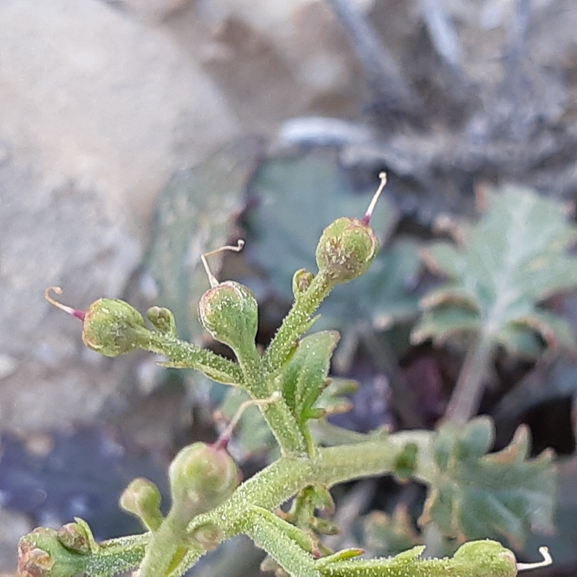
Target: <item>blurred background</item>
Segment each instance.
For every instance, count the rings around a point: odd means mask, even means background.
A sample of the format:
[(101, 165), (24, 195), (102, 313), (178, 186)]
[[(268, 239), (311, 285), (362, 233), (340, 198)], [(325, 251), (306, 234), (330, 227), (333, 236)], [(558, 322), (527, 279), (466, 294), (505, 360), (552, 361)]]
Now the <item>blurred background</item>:
[[(176, 449), (192, 439), (214, 439), (211, 412), (224, 400), (224, 391), (193, 376), (160, 370), (151, 355), (137, 354), (112, 360), (96, 355), (82, 346), (80, 323), (50, 306), (42, 297), (46, 286), (62, 286), (61, 301), (83, 310), (101, 296), (127, 298), (143, 310), (152, 303), (173, 307), (183, 336), (208, 345), (198, 327), (193, 305), (209, 284), (198, 266), (200, 254), (241, 236), (250, 238), (245, 256), (225, 259), (220, 276), (246, 280), (264, 306), (260, 338), (266, 344), (286, 309), (292, 271), (309, 264), (319, 232), (335, 215), (362, 214), (381, 170), (389, 172), (388, 196), (377, 222), (388, 231), (395, 227), (424, 238), (439, 214), (472, 215), (477, 186), (514, 181), (573, 204), (577, 190), (577, 5), (571, 0), (71, 0), (1, 0), (0, 13), (0, 440), (0, 571), (14, 571), (17, 539), (37, 524), (57, 527), (78, 515), (89, 520), (100, 539), (139, 529), (133, 521), (117, 512), (118, 493), (138, 474), (163, 484), (165, 467)], [(426, 407), (414, 418), (388, 405), (387, 382), (397, 362), (380, 365), (343, 350), (339, 358), (343, 374), (369, 380), (350, 424), (362, 431), (380, 425), (432, 426), (441, 413), (457, 362), (423, 352), (405, 366), (404, 377), (421, 383), (427, 374)], [(568, 378), (555, 399), (557, 438), (540, 441), (570, 455), (574, 448), (572, 405), (576, 379)], [(248, 567), (213, 565), (206, 575), (257, 575), (258, 554), (239, 544)], [(378, 488), (373, 484), (348, 496), (355, 515), (365, 511)], [(252, 438), (237, 450), (247, 459), (247, 474), (259, 464), (249, 458), (266, 440)], [(502, 416), (506, 432), (527, 417), (521, 409)], [(569, 500), (577, 479), (571, 472), (564, 489)], [(402, 282), (409, 289), (417, 273), (417, 263)]]

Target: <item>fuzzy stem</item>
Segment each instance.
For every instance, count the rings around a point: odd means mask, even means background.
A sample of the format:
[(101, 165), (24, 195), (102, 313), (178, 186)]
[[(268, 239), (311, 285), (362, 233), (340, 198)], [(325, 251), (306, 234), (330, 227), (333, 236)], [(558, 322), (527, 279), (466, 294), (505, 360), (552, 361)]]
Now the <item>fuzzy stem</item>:
[[(256, 350), (243, 350), (239, 356), (241, 365), (234, 363), (212, 352), (171, 336), (150, 331), (146, 331), (147, 344), (142, 348), (166, 356), (170, 361), (170, 366), (197, 369), (209, 377), (217, 381), (242, 387), (248, 391), (254, 399), (265, 399), (270, 397), (272, 386), (268, 383), (263, 368), (263, 363)], [(279, 444), (283, 455), (304, 456), (307, 451), (306, 442), (289, 408), (284, 401), (281, 399), (264, 407), (262, 412)]]
[(478, 410), (484, 386), (484, 381), (487, 374), (487, 368), (493, 352), (493, 340), (490, 335), (482, 333), (478, 338), (475, 344), (468, 350), (455, 387), (443, 418), (444, 422), (449, 422), (459, 425), (465, 424)]
[[(256, 506), (268, 510), (273, 510), (292, 497), (299, 491), (312, 484), (320, 484), (328, 487), (357, 478), (386, 474), (395, 471), (397, 458), (409, 443), (415, 444), (419, 447), (417, 468), (413, 477), (428, 484), (434, 479), (436, 467), (432, 461), (431, 441), (434, 433), (427, 431), (407, 431), (379, 439), (343, 446), (317, 449), (314, 457), (309, 459), (289, 458), (282, 458), (244, 482), (227, 501), (210, 512), (196, 517), (189, 528), (189, 532), (206, 523), (212, 523), (220, 529), (224, 540), (240, 533), (253, 533), (254, 525), (251, 516), (251, 508)], [(200, 551), (190, 551), (174, 576), (183, 574), (185, 570), (193, 565), (205, 553)]]
[(127, 571), (136, 567), (141, 561), (144, 556), (149, 540), (149, 534), (144, 534), (109, 540), (101, 544), (96, 552), (82, 556), (74, 556), (79, 561), (86, 561), (84, 567), (78, 569), (78, 571), (89, 576), (112, 576)]
[(274, 374), (286, 361), (295, 346), (298, 339), (310, 326), (311, 317), (335, 285), (320, 271), (314, 278), (305, 293), (297, 297), (292, 307), (265, 353), (264, 359), (265, 365), (270, 374)]
[(188, 368), (197, 369), (213, 380), (227, 384), (244, 387), (244, 380), (241, 368), (235, 363), (218, 355), (207, 349), (203, 349), (195, 345), (172, 336), (151, 331), (147, 331), (147, 343), (140, 348), (161, 355), (169, 359), (169, 363), (163, 365), (178, 368)]
[[(339, 483), (363, 477), (386, 474), (395, 470), (397, 459), (409, 443), (418, 445), (417, 467), (413, 476), (417, 479), (429, 484), (434, 478), (436, 468), (432, 460), (431, 442), (434, 433), (427, 431), (406, 431), (375, 440), (371, 440), (349, 445), (317, 449), (313, 458), (283, 457), (242, 484), (227, 501), (209, 512), (196, 516), (185, 529), (166, 526), (154, 534), (147, 534), (115, 539), (101, 544), (97, 552), (78, 558), (83, 561), (79, 571), (92, 577), (110, 577), (120, 572), (135, 568), (142, 564), (146, 549), (158, 549), (150, 541), (156, 539), (156, 544), (160, 545), (174, 537), (172, 542), (167, 545), (169, 561), (163, 560), (159, 568), (167, 573), (155, 573), (153, 577), (179, 577), (207, 551), (183, 539), (206, 524), (215, 526), (224, 540), (240, 533), (254, 533), (254, 521), (251, 517), (251, 512), (256, 506), (271, 511), (311, 484), (320, 484), (330, 487)], [(153, 575), (148, 561), (141, 569), (141, 577)], [(189, 548), (182, 561), (176, 566), (180, 546)]]
[(283, 456), (288, 457), (306, 457), (308, 451), (306, 441), (298, 425), (298, 424), (286, 402), (282, 398), (261, 408), (261, 411), (279, 444)]
[(188, 519), (183, 517), (173, 507), (158, 530), (153, 533), (144, 558), (135, 577), (164, 577), (170, 574), (174, 568), (178, 565), (187, 552), (191, 544), (185, 544), (186, 531), (188, 523)]

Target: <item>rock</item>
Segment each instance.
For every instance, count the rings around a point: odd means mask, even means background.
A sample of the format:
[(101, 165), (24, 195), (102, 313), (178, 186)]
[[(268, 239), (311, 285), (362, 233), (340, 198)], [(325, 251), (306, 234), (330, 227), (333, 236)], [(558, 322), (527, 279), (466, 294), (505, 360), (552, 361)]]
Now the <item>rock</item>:
[(78, 2), (74, 0), (7, 0), (0, 4), (1, 31), (0, 40), (0, 140), (13, 151), (15, 163), (33, 168), (44, 183), (58, 186), (71, 181), (105, 196), (107, 212), (128, 211), (136, 229), (150, 213), (151, 202), (176, 168), (197, 162), (209, 150), (236, 134), (235, 120), (217, 89), (200, 67), (178, 49), (167, 35), (99, 2)]

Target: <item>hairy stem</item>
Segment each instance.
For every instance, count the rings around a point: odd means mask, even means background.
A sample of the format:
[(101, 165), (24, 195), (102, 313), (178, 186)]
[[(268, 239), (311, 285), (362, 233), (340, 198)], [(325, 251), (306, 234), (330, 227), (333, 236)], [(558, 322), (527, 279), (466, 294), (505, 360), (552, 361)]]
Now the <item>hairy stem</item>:
[(166, 357), (170, 361), (165, 365), (177, 368), (190, 368), (199, 370), (212, 379), (222, 383), (244, 387), (243, 373), (239, 365), (206, 349), (201, 348), (193, 344), (168, 335), (148, 331), (148, 342), (144, 349)]
[[(252, 508), (256, 506), (270, 511), (276, 508), (296, 494), (300, 490), (312, 484), (320, 484), (329, 487), (339, 483), (359, 478), (384, 474), (395, 471), (397, 458), (410, 442), (418, 447), (418, 461), (413, 477), (426, 483), (431, 482), (436, 468), (432, 461), (430, 443), (434, 433), (426, 431), (406, 431), (381, 439), (362, 442), (357, 444), (317, 449), (314, 458), (282, 458), (243, 483), (227, 501), (210, 512), (196, 517), (189, 527), (190, 531), (207, 523), (216, 525), (222, 533), (223, 541), (240, 533), (253, 533), (250, 517)], [(190, 551), (175, 575), (180, 575), (197, 561), (205, 552)]]
[(333, 283), (320, 271), (314, 278), (305, 293), (297, 297), (292, 307), (265, 353), (264, 361), (269, 374), (274, 374), (287, 360), (294, 348), (298, 339), (310, 326), (311, 317), (333, 288)]
[(183, 518), (173, 507), (158, 530), (152, 534), (146, 553), (136, 577), (165, 577), (178, 565), (191, 545), (185, 546), (183, 537), (186, 535), (186, 530), (188, 523), (187, 519)]

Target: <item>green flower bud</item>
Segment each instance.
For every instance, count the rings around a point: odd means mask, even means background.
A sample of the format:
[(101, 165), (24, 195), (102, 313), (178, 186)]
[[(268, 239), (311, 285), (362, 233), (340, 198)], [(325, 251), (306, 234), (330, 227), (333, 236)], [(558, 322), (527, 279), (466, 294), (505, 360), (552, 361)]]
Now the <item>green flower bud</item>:
[(184, 448), (176, 455), (169, 468), (169, 476), (173, 501), (173, 510), (178, 511), (179, 515), (190, 520), (195, 516), (210, 510), (224, 501), (229, 497), (240, 483), (240, 472), (235, 462), (225, 449), (201, 442), (197, 442)]
[(258, 325), (258, 307), (256, 299), (250, 290), (241, 284), (233, 281), (227, 281), (214, 286), (204, 293), (200, 300), (199, 309), (199, 315), (201, 323), (216, 340), (229, 346), (234, 350), (254, 346)]
[(151, 481), (145, 478), (135, 478), (128, 486), (121, 495), (119, 503), (121, 508), (127, 512), (132, 514), (139, 518), (150, 531), (156, 531), (160, 526), (163, 519), (160, 509), (161, 501), (161, 495), (156, 485)]
[(128, 353), (141, 347), (141, 343), (146, 342), (148, 330), (145, 326), (143, 316), (126, 302), (118, 299), (107, 299), (103, 298), (94, 302), (85, 314), (82, 337), (86, 346), (106, 356), (113, 357)]
[(342, 217), (330, 224), (323, 232), (316, 249), (316, 260), (320, 271), (328, 276), (330, 280), (336, 284), (348, 282), (365, 273), (378, 251), (378, 241), (374, 232), (364, 219)]
[(308, 272), (304, 269), (299, 269), (301, 270), (296, 271), (293, 277), (292, 286), (295, 299), (306, 291), (314, 278), (314, 273)]
[(57, 530), (57, 540), (68, 549), (77, 553), (85, 554), (89, 554), (98, 550), (99, 546), (96, 542), (88, 523), (81, 519), (76, 518), (76, 522), (66, 524)]
[(176, 323), (173, 314), (169, 309), (156, 306), (154, 306), (147, 310), (147, 317), (156, 329), (163, 334), (175, 337), (177, 336)]

